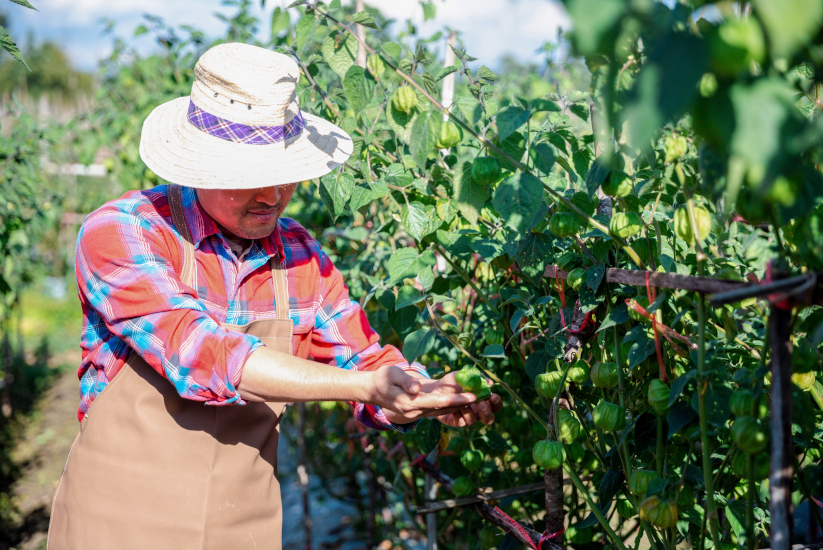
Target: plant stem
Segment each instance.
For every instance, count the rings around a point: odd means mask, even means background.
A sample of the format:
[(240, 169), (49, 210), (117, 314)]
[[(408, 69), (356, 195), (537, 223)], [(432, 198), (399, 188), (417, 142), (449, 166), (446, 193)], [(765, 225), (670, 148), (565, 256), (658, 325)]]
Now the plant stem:
[[(747, 475), (749, 484), (748, 488), (746, 514), (746, 550), (755, 550), (754, 527), (754, 512), (755, 486), (754, 473), (755, 459), (753, 453), (747, 456)], [(814, 503), (810, 502), (811, 506)]]
[(567, 457), (565, 465), (574, 485), (576, 486), (598, 520), (612, 540), (615, 546), (621, 550), (626, 550), (622, 540), (614, 531), (592, 500), (590, 495), (583, 485), (581, 480), (573, 469), (571, 463), (571, 459)]
[(476, 292), (478, 297), (494, 311), (499, 313), (498, 309), (490, 300), (477, 286), (468, 274), (451, 259), (443, 247), (438, 245), (437, 249), (444, 258), (455, 270), (472, 288)]

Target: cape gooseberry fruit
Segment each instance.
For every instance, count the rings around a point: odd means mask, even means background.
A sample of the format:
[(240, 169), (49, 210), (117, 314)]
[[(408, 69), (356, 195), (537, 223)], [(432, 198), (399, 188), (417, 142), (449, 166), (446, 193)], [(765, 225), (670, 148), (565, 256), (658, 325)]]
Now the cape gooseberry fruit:
[(540, 374), (535, 377), (535, 384), (537, 392), (540, 396), (552, 399), (557, 395), (562, 377), (562, 373), (558, 371), (552, 371), (552, 372)]
[(468, 478), (464, 476), (461, 476), (454, 480), (453, 485), (453, 491), (456, 497), (461, 497), (468, 496), (474, 491), (475, 487), (474, 483)]
[(440, 149), (447, 149), (458, 145), (462, 139), (462, 130), (454, 123), (450, 121), (445, 121), (441, 124), (439, 136), (435, 144), (435, 148)]
[(636, 470), (631, 473), (629, 484), (629, 491), (636, 496), (641, 497), (645, 496), (646, 492), (647, 492), (649, 483), (659, 477), (655, 471), (645, 470)]
[(593, 414), (593, 420), (596, 426), (606, 432), (613, 432), (623, 427), (625, 421), (623, 409), (619, 406), (604, 400), (601, 400), (594, 409)]
[(732, 394), (730, 400), (730, 406), (732, 413), (739, 417), (744, 416), (751, 415), (752, 411), (753, 401), (754, 401), (752, 391), (745, 389), (739, 389)]
[(615, 387), (618, 383), (618, 378), (617, 365), (614, 363), (596, 363), (591, 369), (591, 374), (590, 374), (592, 382), (595, 386), (608, 389)]
[(569, 286), (575, 290), (579, 290), (585, 279), (586, 271), (582, 268), (574, 268), (568, 275), (566, 280)]
[(664, 140), (665, 163), (670, 163), (678, 160), (685, 155), (688, 149), (688, 142), (684, 136), (678, 135), (669, 135)]
[(382, 60), (379, 55), (373, 54), (368, 56), (366, 64), (367, 69), (375, 79), (379, 79), (380, 75), (384, 72), (385, 68), (384, 62)]
[(476, 157), (472, 164), (472, 180), (476, 183), (483, 186), (487, 186), (496, 182), (500, 179), (502, 172), (500, 163), (497, 158), (486, 156)]
[(814, 385), (816, 379), (814, 370), (811, 370), (807, 372), (796, 372), (791, 374), (791, 381), (799, 388), (804, 391), (809, 391)]
[(580, 228), (576, 215), (570, 212), (559, 212), (552, 215), (549, 222), (549, 228), (550, 232), (559, 237), (563, 238), (570, 237), (576, 234)]
[[(770, 459), (768, 453), (759, 453), (754, 456), (754, 477), (755, 481), (760, 481), (769, 477), (770, 465)], [(737, 453), (732, 460), (732, 471), (735, 476), (742, 478), (748, 478), (748, 465), (749, 455), (742, 453)]]
[(492, 548), (499, 545), (503, 538), (503, 534), (499, 528), (487, 526), (481, 530), (480, 537), (480, 542), (484, 548)]
[[(674, 226), (675, 234), (690, 245), (695, 244), (695, 236), (689, 218), (688, 209), (684, 206), (675, 210), (674, 217)], [(694, 209), (698, 232), (700, 236), (701, 242), (709, 236), (711, 229), (711, 215), (708, 210), (700, 206), (696, 206)]]
[(533, 457), (537, 465), (545, 469), (552, 470), (561, 466), (566, 459), (566, 453), (562, 443), (557, 441), (541, 440), (536, 443), (533, 448)]
[[(645, 323), (650, 323), (649, 319), (647, 318), (639, 312), (629, 307), (628, 311), (630, 318), (638, 322)], [(632, 298), (631, 299), (639, 305), (648, 311), (649, 303), (649, 299), (645, 296), (639, 295)]]
[(471, 367), (465, 367), (456, 374), (455, 379), (460, 386), (466, 391), (475, 394), (479, 400), (484, 400), (489, 398), (491, 393), (485, 378), (478, 368)]
[(575, 441), (580, 437), (582, 428), (580, 423), (569, 410), (563, 409), (558, 410), (558, 421), (561, 438), (564, 443), (571, 443)]
[(397, 89), (392, 96), (392, 103), (395, 109), (410, 114), (413, 109), (417, 106), (418, 102), (417, 94), (412, 87), (404, 86)]
[(489, 330), (485, 333), (485, 340), (488, 345), (502, 345), (505, 340), (505, 336), (504, 332), (500, 330), (493, 329)]
[(661, 529), (667, 529), (675, 526), (678, 518), (678, 508), (676, 503), (671, 500), (661, 500), (658, 496), (654, 495), (647, 498), (640, 504), (639, 514), (642, 519)]
[(631, 194), (633, 189), (631, 179), (625, 172), (619, 171), (612, 171), (601, 185), (601, 187), (604, 193), (609, 196), (618, 198), (627, 196)]
[(568, 369), (567, 378), (573, 382), (579, 384), (583, 383), (589, 379), (590, 373), (588, 365), (583, 360), (578, 360)]
[(742, 416), (737, 418), (731, 428), (731, 436), (740, 449), (749, 454), (755, 454), (764, 450), (768, 441), (768, 437), (759, 420), (751, 416)]
[(623, 239), (633, 236), (641, 231), (643, 222), (640, 214), (634, 213), (635, 212), (624, 213), (620, 212), (612, 215), (609, 228), (612, 233)]
[(480, 450), (468, 449), (461, 454), (460, 461), (465, 468), (470, 471), (475, 471), (483, 464), (483, 454)]
[(665, 413), (669, 406), (670, 390), (669, 386), (660, 380), (658, 379), (654, 379), (650, 382), (647, 395), (649, 403), (656, 412), (661, 415)]

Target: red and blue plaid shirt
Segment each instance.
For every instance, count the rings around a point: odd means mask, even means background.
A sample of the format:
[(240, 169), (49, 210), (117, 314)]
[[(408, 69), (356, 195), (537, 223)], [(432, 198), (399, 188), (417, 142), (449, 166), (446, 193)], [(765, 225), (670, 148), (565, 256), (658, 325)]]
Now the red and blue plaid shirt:
[[(79, 234), (76, 255), (76, 273), (84, 319), (81, 347), (79, 420), (84, 417), (94, 399), (118, 373), (133, 350), (173, 384), (182, 397), (215, 405), (243, 405), (237, 389), (246, 359), (262, 342), (256, 337), (222, 329), (220, 322), (239, 325), (275, 317), (274, 299), (269, 260), (278, 250), (284, 255), (289, 291), (289, 312), (297, 333), (311, 332), (310, 357), (317, 361), (347, 369), (364, 371), (394, 365), (428, 376), (424, 367), (414, 362), (411, 366), (394, 346), (381, 347), (360, 306), (350, 299), (341, 275), (315, 239), (293, 219), (281, 218), (272, 236), (256, 241), (239, 261), (211, 217), (201, 208), (193, 188), (183, 188), (183, 206), (195, 248), (197, 289), (183, 284), (179, 276), (183, 258), (182, 238), (172, 221), (164, 185), (150, 190), (129, 192), (87, 216)], [(354, 404), (355, 417), (369, 428), (405, 431), (414, 424), (400, 426), (389, 422), (378, 406)]]

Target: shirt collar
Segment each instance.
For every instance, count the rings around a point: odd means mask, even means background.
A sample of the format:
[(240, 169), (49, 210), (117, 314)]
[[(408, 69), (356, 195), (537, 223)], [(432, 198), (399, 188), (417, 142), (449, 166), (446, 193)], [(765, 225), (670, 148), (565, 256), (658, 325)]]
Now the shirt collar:
[[(202, 207), (198, 200), (195, 187), (182, 187), (182, 200), (185, 217), (196, 250), (205, 238), (220, 233), (218, 225)], [(258, 240), (269, 257), (276, 255), (281, 261), (285, 258), (281, 234), (279, 219), (273, 232), (269, 237)]]

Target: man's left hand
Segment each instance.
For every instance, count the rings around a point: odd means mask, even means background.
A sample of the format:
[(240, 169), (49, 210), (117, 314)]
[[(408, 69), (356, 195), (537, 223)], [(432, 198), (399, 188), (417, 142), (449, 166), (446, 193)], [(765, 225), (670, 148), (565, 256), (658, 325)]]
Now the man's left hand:
[[(424, 416), (435, 416), (444, 424), (451, 427), (458, 428), (474, 425), (478, 420), (487, 426), (494, 422), (494, 413), (502, 409), (503, 403), (499, 395), (492, 393), (488, 400), (473, 403), (455, 410), (433, 412)], [(455, 380), (455, 372), (450, 373), (438, 380), (430, 380), (412, 371), (407, 371), (409, 375), (418, 378), (421, 384), (420, 394), (433, 392), (451, 394), (465, 393), (463, 389)], [(410, 421), (390, 411), (384, 411), (390, 421), (400, 424), (406, 423)]]

